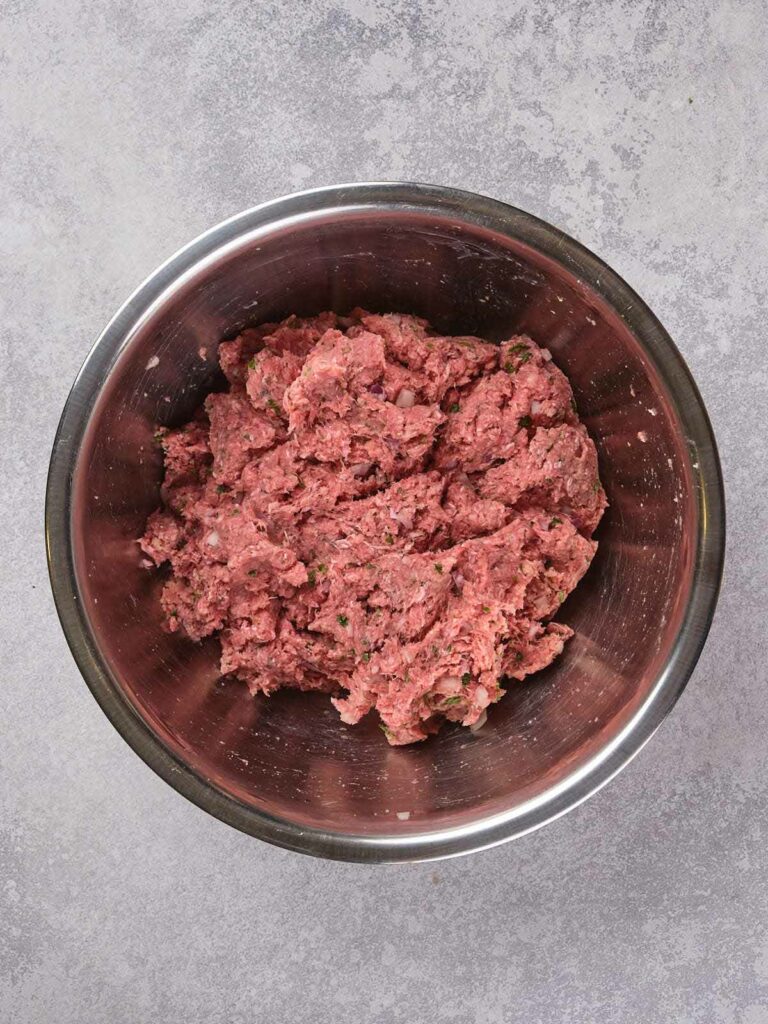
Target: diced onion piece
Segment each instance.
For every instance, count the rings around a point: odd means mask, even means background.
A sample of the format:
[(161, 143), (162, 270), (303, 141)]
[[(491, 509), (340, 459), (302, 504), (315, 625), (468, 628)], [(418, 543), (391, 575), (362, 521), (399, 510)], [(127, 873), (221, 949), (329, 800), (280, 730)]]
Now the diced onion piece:
[(434, 688), (436, 693), (450, 695), (458, 693), (461, 688), (461, 678), (458, 676), (445, 676), (436, 683)]
[(490, 698), (487, 689), (482, 685), (478, 685), (474, 694), (474, 702), (482, 708), (486, 708), (490, 703)]
[(206, 539), (206, 543), (210, 546), (214, 547), (219, 545), (220, 541), (220, 537), (217, 531), (213, 530)]
[(475, 732), (477, 731), (485, 725), (487, 721), (487, 713), (484, 709), (481, 714), (475, 722), (469, 726), (470, 731)]
[(390, 518), (403, 526), (408, 531), (412, 530), (414, 525), (412, 513), (403, 510), (397, 511), (390, 509), (389, 514)]
[(536, 399), (531, 402), (531, 408), (530, 410), (532, 415), (536, 415), (540, 412), (542, 407), (542, 403)]
[(411, 389), (403, 388), (399, 393), (394, 404), (398, 407), (404, 409), (413, 407), (416, 403), (416, 395)]

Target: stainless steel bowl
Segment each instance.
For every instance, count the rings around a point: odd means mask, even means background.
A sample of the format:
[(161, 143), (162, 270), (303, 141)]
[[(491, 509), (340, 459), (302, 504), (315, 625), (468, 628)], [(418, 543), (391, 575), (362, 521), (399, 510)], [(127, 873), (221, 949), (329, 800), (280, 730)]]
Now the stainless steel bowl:
[[(517, 209), (477, 195), (431, 186), (395, 183), (341, 186), (297, 194), (257, 207), (213, 228), (164, 264), (130, 298), (98, 339), (72, 388), (52, 451), (46, 510), (50, 573), (58, 611), (76, 661), (103, 710), (130, 745), (165, 780), (204, 809), (246, 832), (289, 849), (346, 860), (389, 861), (438, 858), (488, 847), (535, 829), (578, 804), (613, 776), (645, 743), (682, 692), (703, 645), (716, 602), (724, 548), (724, 503), (716, 447), (704, 407), (686, 366), (660, 323), (627, 284), (590, 252), (555, 228)], [(343, 312), (357, 304), (380, 311), (409, 311), (425, 316), (442, 330), (500, 339), (522, 331), (548, 347), (573, 384), (581, 414), (597, 443), (611, 508), (598, 532), (600, 551), (588, 575), (560, 613), (577, 633), (552, 668), (511, 689), (478, 733), (452, 728), (414, 748), (389, 748), (373, 723), (350, 728), (341, 723), (326, 697), (285, 692), (268, 700), (249, 698), (242, 684), (218, 678), (216, 641), (196, 645), (160, 629), (159, 576), (140, 567), (136, 541), (157, 501), (162, 459), (152, 437), (156, 424), (182, 423), (217, 383), (216, 342), (247, 324), (330, 308)]]

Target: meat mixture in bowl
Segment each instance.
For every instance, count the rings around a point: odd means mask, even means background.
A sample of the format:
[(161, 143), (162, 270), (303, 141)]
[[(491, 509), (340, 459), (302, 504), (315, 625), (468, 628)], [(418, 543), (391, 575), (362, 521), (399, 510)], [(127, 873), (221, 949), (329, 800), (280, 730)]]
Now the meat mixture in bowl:
[(161, 600), (169, 627), (197, 640), (215, 633), (222, 645), (221, 671), (241, 678), (255, 695), (286, 687), (327, 692), (344, 722), (354, 724), (374, 708), (391, 745), (421, 741), (447, 720), (476, 728), (486, 720), (486, 709), (504, 695), (504, 684), (540, 670), (559, 655), (573, 630), (551, 619), (590, 565), (596, 549), (592, 534), (606, 506), (593, 443), (578, 418), (569, 382), (545, 350), (523, 335), (496, 345), (475, 337), (443, 337), (416, 316), (355, 311), (347, 318), (328, 313), (247, 330), (218, 348), (228, 390), (210, 395), (193, 421), (178, 429), (158, 431), (166, 462), (161, 508), (150, 517), (140, 546), (156, 564), (171, 563)]

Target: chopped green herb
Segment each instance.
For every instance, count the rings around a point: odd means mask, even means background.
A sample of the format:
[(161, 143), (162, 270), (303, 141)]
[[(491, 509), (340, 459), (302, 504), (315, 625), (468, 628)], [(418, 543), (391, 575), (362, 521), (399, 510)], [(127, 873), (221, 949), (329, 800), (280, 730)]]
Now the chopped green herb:
[(592, 489), (594, 493), (597, 493), (600, 489), (601, 486), (598, 478), (593, 484)]
[(364, 564), (364, 568), (368, 570), (372, 570), (375, 568), (374, 567), (373, 563), (369, 562), (368, 562)]
[(267, 402), (267, 405), (269, 409), (278, 414), (281, 412), (281, 408), (275, 399), (270, 397)]
[(364, 663), (366, 663), (370, 662), (371, 657), (371, 653), (367, 651), (362, 654), (361, 659)]
[(308, 582), (310, 586), (315, 586), (316, 583), (317, 573), (315, 569), (311, 569), (308, 573)]
[(531, 416), (527, 415), (519, 418), (518, 423), (521, 428), (530, 428), (532, 425), (532, 421)]
[(504, 370), (511, 374), (515, 373), (532, 358), (532, 354), (525, 344), (519, 342), (509, 350), (510, 355), (518, 356), (517, 361), (508, 360), (504, 365)]
[(442, 701), (442, 704), (444, 707), (454, 705), (460, 703), (464, 699), (459, 695), (449, 697)]
[(328, 573), (328, 566), (324, 563), (319, 563), (317, 566), (317, 571), (322, 574)]
[(343, 614), (337, 615), (337, 622), (343, 627), (347, 626), (349, 621), (347, 616)]
[(459, 412), (460, 408), (459, 403), (455, 402), (454, 401), (449, 408), (449, 412), (454, 414)]
[(437, 573), (441, 575), (443, 574), (443, 565), (440, 563), (434, 563), (434, 568)]
[(577, 411), (577, 405), (575, 400), (576, 399), (572, 397), (570, 400), (570, 405), (571, 409), (575, 414)]
[(562, 603), (565, 600), (566, 596), (566, 592), (560, 589), (557, 593), (557, 598), (558, 602)]
[(394, 543), (394, 538), (392, 534), (388, 532), (385, 535), (385, 542), (389, 545), (395, 544)]
[(216, 488), (216, 492), (219, 494), (225, 493), (228, 489), (225, 485), (221, 484), (218, 484)]
[(231, 515), (237, 515), (241, 514), (241, 508), (238, 506), (234, 506), (232, 510), (231, 511)]
[(558, 525), (562, 525), (562, 520), (558, 517), (553, 517), (548, 524), (550, 529)]
[(257, 365), (255, 356), (254, 355), (247, 363), (247, 368), (250, 370), (255, 370)]
[(179, 614), (177, 610), (173, 610), (169, 612), (169, 616), (173, 618), (178, 618)]
[(515, 661), (518, 663), (522, 662), (523, 658), (523, 654), (522, 651), (516, 651), (514, 657), (515, 657)]
[(393, 734), (391, 730), (383, 723), (379, 723), (379, 727), (384, 734), (388, 738), (392, 738)]
[(431, 646), (431, 653), (433, 657), (437, 657), (439, 653), (439, 649), (437, 644), (433, 643)]
[(470, 683), (471, 679), (471, 675), (469, 672), (465, 672), (461, 678), (461, 682), (462, 686), (466, 686)]
[(258, 571), (255, 569), (253, 569), (248, 571), (248, 576), (252, 576), (250, 577), (256, 576)]
[(483, 613), (488, 614), (491, 610), (489, 606), (485, 605), (482, 608)]

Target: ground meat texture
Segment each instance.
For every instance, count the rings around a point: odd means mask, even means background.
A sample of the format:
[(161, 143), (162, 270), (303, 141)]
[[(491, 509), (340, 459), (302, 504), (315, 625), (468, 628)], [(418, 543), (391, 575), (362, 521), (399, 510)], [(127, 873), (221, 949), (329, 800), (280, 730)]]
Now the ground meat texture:
[(497, 346), (471, 336), (444, 337), (418, 317), (354, 310), (347, 318), (328, 313), (250, 328), (219, 346), (219, 360), (230, 390), (210, 395), (194, 421), (179, 429), (157, 431), (165, 462), (162, 507), (148, 519), (140, 547), (154, 563), (171, 565), (161, 599), (168, 628), (198, 640), (215, 633), (222, 647), (221, 670), (244, 679), (253, 694), (288, 687), (326, 692), (348, 725), (375, 712), (390, 744), (422, 741), (446, 721), (477, 727), (508, 686), (553, 662), (573, 632), (552, 618), (588, 568), (597, 546), (591, 537), (606, 507), (594, 445), (577, 416), (570, 386), (547, 352), (527, 337), (514, 337)]

